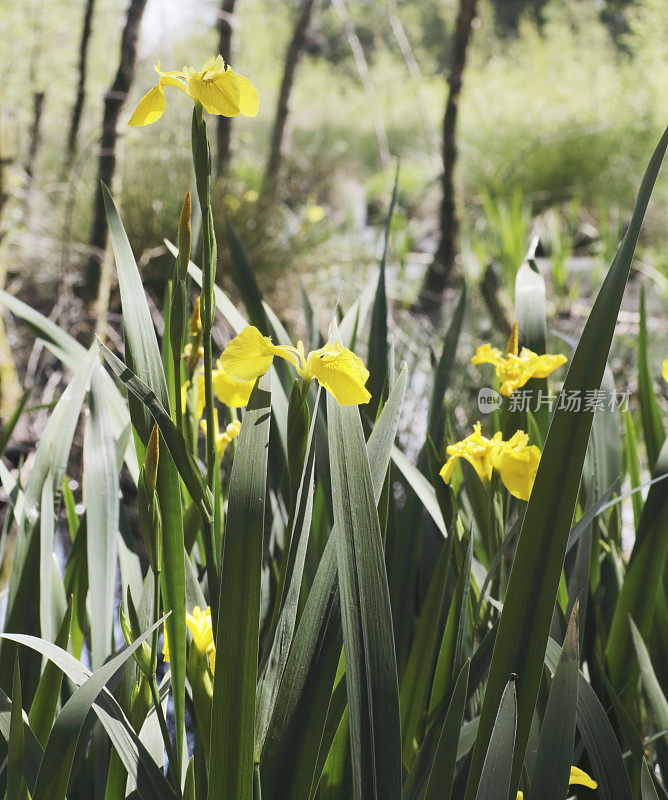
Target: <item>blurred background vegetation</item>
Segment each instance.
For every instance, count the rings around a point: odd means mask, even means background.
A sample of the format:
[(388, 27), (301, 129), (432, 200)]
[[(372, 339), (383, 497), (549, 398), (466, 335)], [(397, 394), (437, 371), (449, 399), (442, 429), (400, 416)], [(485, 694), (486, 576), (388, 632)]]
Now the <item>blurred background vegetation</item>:
[[(222, 244), (219, 280), (234, 295), (224, 231), (225, 217), (231, 221), (274, 308), (300, 333), (299, 283), (304, 283), (326, 326), (337, 295), (344, 305), (375, 281), (396, 163), (400, 163), (398, 204), (392, 227), (389, 291), (395, 307), (393, 332), (401, 357), (428, 358), (429, 337), (442, 330), (458, 291), (445, 292), (444, 315), (419, 316), (409, 312), (439, 241), (443, 119), (458, 0), (309, 0), (225, 0), (133, 0), (140, 8), (136, 61), (127, 98), (120, 109), (113, 188), (140, 267), (158, 302), (173, 265), (162, 238), (174, 239), (183, 194), (191, 186), (190, 103), (167, 88), (168, 113), (154, 126), (130, 129), (125, 124), (136, 102), (155, 82), (154, 64), (160, 59), (163, 69), (197, 66), (220, 48), (221, 23), (230, 22), (232, 66), (257, 84), (262, 102), (257, 120), (233, 120), (230, 154), (214, 187), (216, 223)], [(551, 282), (552, 314), (564, 320), (565, 332), (578, 332), (588, 311), (586, 301), (610, 262), (630, 214), (640, 174), (668, 116), (668, 17), (663, 0), (480, 0), (473, 22), (457, 122), (456, 198), (460, 224), (453, 287), (465, 276), (473, 290), (471, 303), (487, 304), (498, 332), (489, 331), (489, 314), (469, 316), (469, 344), (487, 335), (502, 344), (517, 269), (533, 236), (539, 236), (539, 263)], [(97, 321), (112, 339), (117, 320), (112, 279), (108, 315), (94, 314), (95, 304), (77, 298), (89, 259), (104, 102), (118, 69), (122, 32), (129, 16), (127, 0), (0, 0), (3, 44), (0, 54), (0, 156), (1, 160), (0, 285), (82, 335)], [(658, 182), (635, 266), (650, 290), (650, 335), (661, 340), (653, 350), (657, 377), (667, 350), (665, 315), (668, 292), (668, 183)], [(296, 29), (305, 12), (308, 19), (299, 48), (282, 145), (283, 162), (269, 194), (266, 173), (278, 98)], [(80, 47), (87, 9), (90, 26), (81, 122), (74, 151), (68, 142), (80, 73)], [(21, 362), (21, 343), (11, 329), (3, 349), (3, 405), (9, 407), (11, 362)], [(637, 291), (629, 291), (620, 330), (633, 341), (637, 330)], [(208, 118), (215, 161), (216, 118)]]

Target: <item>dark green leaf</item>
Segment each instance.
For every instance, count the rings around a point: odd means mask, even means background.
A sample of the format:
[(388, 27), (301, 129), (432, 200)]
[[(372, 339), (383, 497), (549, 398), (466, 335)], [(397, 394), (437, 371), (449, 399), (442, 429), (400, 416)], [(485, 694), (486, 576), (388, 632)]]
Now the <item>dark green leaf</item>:
[(476, 800), (508, 800), (511, 778), (517, 721), (517, 700), (515, 688), (515, 678), (510, 679), (502, 696), (483, 766), (476, 796)]
[(530, 800), (562, 800), (568, 793), (570, 769), (572, 762), (575, 733), (579, 668), (579, 603), (576, 601), (571, 617), (550, 692), (544, 717), (528, 796)]
[(328, 421), (330, 460), (343, 631), (353, 767), (353, 783), (356, 800), (398, 800), (401, 796), (401, 745), (398, 688), (389, 595), (382, 542), (372, 481), (359, 412), (356, 406), (342, 407), (328, 394)]
[(209, 794), (210, 800), (227, 797), (237, 800), (253, 800), (254, 729), (260, 613), (260, 592), (268, 447), (271, 404), (271, 377), (267, 375), (258, 379), (251, 395), (243, 421), (232, 469), (224, 542), (216, 634), (215, 638), (217, 653), (212, 706)]

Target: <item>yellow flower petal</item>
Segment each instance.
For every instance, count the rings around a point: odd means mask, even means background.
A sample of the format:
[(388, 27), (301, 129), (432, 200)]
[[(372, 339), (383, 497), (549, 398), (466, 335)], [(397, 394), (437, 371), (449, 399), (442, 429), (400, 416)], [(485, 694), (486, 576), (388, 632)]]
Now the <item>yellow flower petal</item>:
[(668, 382), (668, 357), (663, 363), (662, 375), (664, 380), (664, 381)]
[(220, 368), (234, 381), (243, 382), (253, 381), (260, 376), (266, 373), (271, 366), (274, 355), (289, 360), (294, 366), (299, 367), (298, 352), (294, 347), (274, 345), (269, 337), (263, 336), (255, 326), (247, 326), (228, 344), (218, 362)]
[(582, 770), (572, 765), (570, 772), (569, 785), (581, 785), (593, 789), (597, 789), (597, 782), (591, 778)]
[(129, 126), (143, 126), (151, 124), (158, 120), (163, 114), (166, 107), (166, 103), (162, 87), (159, 83), (145, 95), (139, 102), (128, 123)]
[[(568, 360), (563, 354), (552, 355), (548, 354), (537, 356), (530, 351), (526, 351), (535, 357), (530, 361), (531, 377), (541, 378), (545, 378)], [(524, 354), (525, 348), (522, 351)]]
[(519, 499), (528, 501), (533, 485), (540, 460), (541, 452), (537, 446), (527, 446), (528, 438), (524, 431), (519, 431), (506, 442), (500, 441), (495, 444), (492, 462), (507, 489), (511, 494)]
[(275, 349), (269, 337), (263, 336), (255, 326), (247, 326), (234, 338), (230, 341), (219, 359), (219, 364), (222, 370), (232, 379), (239, 382), (245, 382), (253, 380), (266, 373), (271, 366), (275, 353)]
[(490, 344), (485, 344), (478, 347), (476, 353), (470, 361), (474, 364), (478, 364), (489, 363), (498, 366), (502, 366), (505, 360), (500, 351), (496, 348), (492, 348)]
[(309, 354), (304, 371), (304, 379), (315, 377), (322, 386), (333, 395), (339, 404), (343, 406), (368, 403), (372, 396), (364, 386), (370, 375), (360, 358), (339, 342), (335, 343), (330, 341), (322, 348)]
[(458, 456), (452, 456), (446, 462), (441, 469), (439, 474), (440, 476), (446, 484), (449, 484), (452, 477), (457, 460)]
[(236, 76), (238, 81), (239, 91), (239, 108), (242, 115), (248, 117), (255, 117), (259, 110), (259, 94), (257, 88), (245, 77), (237, 73)]
[(490, 440), (482, 435), (480, 423), (475, 423), (474, 432), (460, 442), (448, 446), (446, 451), (450, 458), (439, 473), (445, 482), (449, 483), (457, 459), (462, 458), (468, 461), (472, 466), (483, 484), (488, 485), (491, 479), (493, 470), (492, 457), (497, 440), (497, 435), (500, 439), (500, 434), (495, 435), (494, 439)]
[(212, 77), (205, 77), (206, 73), (193, 73), (189, 78), (188, 84), (190, 93), (194, 99), (199, 101), (210, 114), (232, 117), (241, 115), (239, 82), (235, 73), (231, 69), (223, 72), (213, 74)]
[(219, 362), (219, 369), (213, 371), (213, 388), (217, 398), (223, 403), (229, 407), (236, 408), (247, 405), (254, 385), (254, 380), (243, 382), (236, 381), (229, 377), (223, 370)]

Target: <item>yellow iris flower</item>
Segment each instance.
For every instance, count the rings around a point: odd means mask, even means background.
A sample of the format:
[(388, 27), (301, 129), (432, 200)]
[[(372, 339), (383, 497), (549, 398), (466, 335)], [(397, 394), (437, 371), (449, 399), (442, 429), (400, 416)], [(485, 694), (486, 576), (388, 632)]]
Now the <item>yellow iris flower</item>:
[(563, 354), (551, 355), (539, 355), (524, 346), (518, 355), (517, 321), (509, 340), (505, 356), (497, 349), (488, 344), (479, 346), (476, 353), (470, 361), (474, 364), (490, 363), (496, 367), (496, 374), (501, 383), (499, 391), (502, 395), (509, 396), (517, 389), (522, 387), (532, 378), (545, 378), (568, 360)]
[(155, 68), (159, 76), (158, 84), (143, 97), (138, 104), (128, 123), (131, 126), (144, 126), (154, 123), (163, 115), (166, 105), (163, 87), (168, 86), (181, 90), (194, 102), (198, 102), (211, 114), (229, 117), (242, 116), (253, 117), (257, 115), (259, 108), (259, 96), (256, 88), (248, 79), (232, 70), (225, 62), (221, 54), (207, 59), (200, 72), (186, 66), (180, 71), (162, 72), (159, 61)]
[[(593, 789), (597, 789), (597, 783), (592, 779), (582, 770), (576, 767), (572, 766), (570, 771), (569, 786), (574, 785), (578, 785)], [(517, 800), (523, 800), (523, 794), (520, 790), (517, 794)]]
[[(235, 420), (228, 424), (224, 432), (220, 433), (219, 427), (217, 410), (214, 410), (214, 423), (215, 441), (218, 454), (221, 459), (227, 447), (234, 439), (238, 437), (241, 429), (241, 421)], [(205, 436), (207, 431), (207, 422), (203, 418), (200, 422), (200, 427)]]
[(662, 374), (664, 381), (668, 382), (668, 357), (663, 363)]
[(520, 500), (529, 500), (541, 456), (540, 449), (534, 445), (528, 446), (528, 435), (519, 429), (509, 440), (504, 441), (500, 432), (495, 433), (491, 440), (482, 435), (480, 423), (475, 423), (474, 432), (463, 440), (447, 447), (448, 460), (439, 473), (445, 483), (450, 483), (456, 462), (460, 458), (467, 460), (473, 467), (483, 484), (489, 485), (493, 471), (497, 471), (508, 491)]
[(263, 336), (255, 326), (247, 326), (228, 344), (219, 361), (220, 368), (234, 381), (250, 381), (267, 372), (276, 356), (286, 359), (292, 364), (305, 382), (315, 378), (343, 406), (367, 403), (372, 396), (364, 386), (370, 374), (360, 359), (340, 342), (329, 341), (325, 346), (306, 355), (302, 341), (295, 347), (274, 345), (269, 337)]
[[(209, 606), (204, 612), (199, 606), (195, 606), (193, 610), (193, 614), (186, 613), (186, 623), (193, 637), (193, 643), (196, 648), (202, 657), (208, 656), (208, 662), (212, 674), (215, 674), (215, 648), (213, 640), (211, 611)], [(165, 627), (164, 635), (163, 656), (166, 662), (170, 661), (168, 641)]]

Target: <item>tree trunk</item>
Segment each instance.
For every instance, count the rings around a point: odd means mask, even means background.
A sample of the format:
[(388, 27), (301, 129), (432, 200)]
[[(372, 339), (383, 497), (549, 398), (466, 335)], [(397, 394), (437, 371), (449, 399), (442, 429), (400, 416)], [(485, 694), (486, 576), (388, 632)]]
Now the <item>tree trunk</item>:
[(456, 142), (456, 124), (467, 50), (476, 13), (477, 0), (460, 0), (459, 8), (453, 42), (453, 54), (450, 72), (448, 79), (449, 88), (443, 123), (443, 156), (442, 195), (440, 214), (440, 242), (435, 256), (426, 273), (417, 304), (419, 310), (432, 311), (439, 307), (442, 293), (446, 287), (454, 266), (457, 252), (459, 227), (456, 210), (454, 179), (454, 170), (457, 153)]
[(28, 152), (25, 166), (25, 170), (28, 186), (32, 184), (36, 160), (41, 140), (41, 130), (42, 116), (45, 93), (42, 91), (35, 91), (33, 97), (33, 123), (31, 128)]
[(79, 81), (76, 99), (73, 107), (68, 138), (68, 164), (72, 163), (76, 154), (77, 140), (85, 97), (87, 62), (87, 51), (92, 28), (92, 19), (95, 0), (87, 0), (84, 15), (82, 32), (79, 51)]
[[(217, 28), (219, 32), (219, 51), (227, 65), (232, 61), (232, 43), (233, 23), (235, 7), (235, 0), (223, 0), (219, 15)], [(217, 136), (216, 169), (219, 176), (223, 173), (229, 162), (231, 146), (232, 118), (220, 115), (217, 122)]]
[(90, 253), (85, 272), (85, 282), (80, 293), (87, 299), (95, 299), (99, 290), (101, 268), (106, 248), (108, 232), (101, 183), (111, 187), (116, 161), (117, 126), (121, 110), (128, 94), (134, 75), (136, 60), (138, 35), (141, 21), (147, 0), (130, 0), (124, 29), (122, 35), (120, 61), (114, 81), (105, 96), (104, 111), (99, 156), (94, 215), (89, 243)]
[(274, 192), (281, 164), (283, 153), (285, 133), (289, 112), (289, 103), (299, 60), (303, 54), (307, 38), (307, 33), (317, 0), (302, 0), (301, 6), (291, 40), (287, 50), (283, 75), (271, 139), (270, 152), (265, 173), (265, 189), (270, 196)]

